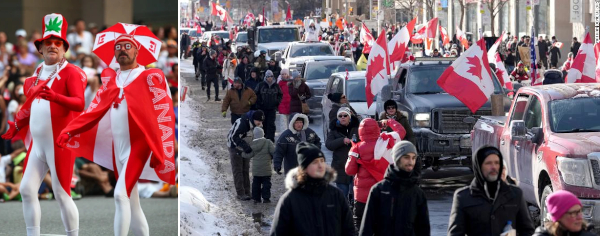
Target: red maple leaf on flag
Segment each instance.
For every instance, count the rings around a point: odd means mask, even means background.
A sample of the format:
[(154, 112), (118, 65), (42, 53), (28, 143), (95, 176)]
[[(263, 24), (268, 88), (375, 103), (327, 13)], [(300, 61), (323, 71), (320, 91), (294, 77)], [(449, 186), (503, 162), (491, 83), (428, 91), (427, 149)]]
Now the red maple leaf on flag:
[(475, 76), (481, 80), (482, 80), (481, 72), (482, 70), (481, 64), (479, 58), (476, 56), (472, 56), (474, 57), (467, 57), (468, 63), (468, 64), (472, 65), (467, 72), (468, 72)]
[(583, 72), (584, 64), (587, 56), (584, 52), (583, 54), (581, 49), (579, 51), (576, 58), (574, 59), (572, 63), (571, 68), (576, 69), (582, 72)]
[[(390, 63), (402, 60), (404, 56), (406, 48), (405, 44), (399, 41), (395, 44), (393, 51), (394, 53), (391, 55), (390, 56), (389, 61), (390, 59)], [(401, 53), (396, 53), (398, 52), (403, 52)]]
[(372, 81), (378, 73), (379, 74), (382, 70), (386, 69), (384, 67), (384, 61), (385, 59), (380, 55), (376, 55), (378, 56), (374, 57), (370, 64), (368, 65), (367, 72), (367, 82), (369, 85), (371, 80)]

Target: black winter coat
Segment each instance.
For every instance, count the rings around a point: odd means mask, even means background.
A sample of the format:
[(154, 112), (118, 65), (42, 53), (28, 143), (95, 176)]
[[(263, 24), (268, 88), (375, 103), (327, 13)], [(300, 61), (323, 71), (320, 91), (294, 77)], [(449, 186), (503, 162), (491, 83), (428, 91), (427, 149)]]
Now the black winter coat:
[[(250, 78), (250, 75), (252, 67), (250, 64), (246, 64), (240, 63), (236, 66), (235, 72), (235, 76), (238, 77), (240, 77), (244, 82), (248, 79), (246, 78)], [(252, 89), (254, 89), (253, 87)]]
[(207, 80), (208, 79), (213, 79), (218, 78), (217, 73), (219, 68), (222, 68), (215, 59), (210, 58), (210, 56), (208, 56), (204, 59), (203, 66), (203, 67), (205, 71)]
[[(318, 135), (311, 129), (307, 127), (309, 126), (308, 117), (305, 115), (300, 113), (296, 113), (290, 120), (288, 127), (288, 129), (283, 132), (277, 140), (275, 153), (273, 163), (275, 169), (281, 168), (283, 164), (284, 173), (288, 173), (292, 169), (298, 166), (297, 158), (296, 149), (297, 144), (301, 142), (301, 136), (303, 132), (304, 134), (306, 141), (315, 145), (321, 149), (321, 141)], [(299, 118), (304, 119), (304, 124), (303, 129), (299, 132), (294, 130), (293, 123)]]
[[(555, 236), (550, 232), (543, 226), (538, 226), (540, 227), (536, 228), (535, 233), (534, 232), (533, 236)], [(572, 233), (568, 235), (570, 236), (593, 236), (597, 235), (586, 230), (583, 230), (577, 233)]]
[(279, 85), (278, 85), (274, 79), (273, 82), (270, 86), (265, 80), (259, 83), (254, 90), (257, 96), (257, 101), (256, 105), (257, 109), (263, 110), (277, 110), (280, 103), (283, 97), (283, 94)]
[(267, 67), (267, 69), (272, 71), (274, 76), (274, 78), (278, 78), (280, 74), (281, 70), (281, 69), (278, 64), (276, 64), (273, 66), (270, 65), (270, 63)]
[(522, 190), (516, 186), (509, 185), (500, 180), (500, 189), (497, 198), (494, 202), (488, 199), (482, 189), (474, 186), (475, 179), (470, 186), (464, 187), (457, 190), (454, 195), (452, 210), (450, 216), (448, 236), (463, 235), (476, 235), (481, 236), (494, 235), (499, 235), (509, 220), (513, 222), (513, 227), (519, 235), (529, 235), (533, 234), (534, 228), (533, 223), (530, 217), (526, 203), (522, 196)]
[(395, 170), (391, 164), (386, 171), (385, 178), (372, 187), (366, 205), (360, 229), (359, 235), (369, 236), (374, 235), (387, 235), (424, 236), (430, 235), (430, 226), (427, 202), (424, 191), (417, 185), (419, 176), (413, 172), (412, 174), (402, 171)]
[(348, 126), (343, 126), (338, 122), (337, 118), (332, 120), (329, 125), (330, 130), (326, 139), (325, 145), (329, 150), (333, 151), (333, 158), (331, 164), (332, 168), (335, 169), (338, 174), (335, 182), (342, 184), (350, 184), (352, 181), (352, 176), (348, 176), (345, 171), (345, 165), (348, 158), (348, 154), (353, 144), (344, 144), (344, 138), (352, 139), (352, 135), (355, 134), (358, 140), (358, 129), (360, 123), (356, 117), (352, 116), (351, 120)]
[(208, 52), (207, 50), (206, 54), (202, 55), (202, 47), (197, 50), (196, 55), (194, 58), (194, 63), (197, 63), (198, 67), (198, 68), (202, 74), (206, 73), (206, 71), (204, 67), (204, 61), (207, 56), (208, 58)]
[(251, 110), (243, 115), (242, 117), (237, 119), (229, 130), (227, 138), (227, 146), (231, 148), (238, 148), (248, 153), (252, 151), (249, 144), (244, 140), (248, 135), (248, 134), (253, 132), (253, 128), (255, 127), (252, 117), (255, 111)]
[(558, 61), (561, 57), (560, 49), (557, 47), (551, 47), (550, 52), (550, 59), (552, 63), (557, 63)]
[(336, 177), (331, 168), (328, 169), (323, 180), (309, 179), (302, 183), (298, 183), (296, 177), (297, 173), (297, 169), (292, 169), (286, 178), (286, 188), (289, 190), (281, 196), (277, 205), (273, 219), (273, 224), (270, 235), (275, 236), (354, 236), (355, 232), (351, 211), (341, 191), (329, 183)]

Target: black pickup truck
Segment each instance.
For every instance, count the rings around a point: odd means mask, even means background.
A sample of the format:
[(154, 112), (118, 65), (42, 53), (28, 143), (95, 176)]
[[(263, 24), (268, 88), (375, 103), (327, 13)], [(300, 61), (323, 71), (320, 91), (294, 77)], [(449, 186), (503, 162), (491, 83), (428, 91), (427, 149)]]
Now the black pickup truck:
[[(396, 69), (388, 85), (384, 86), (377, 100), (377, 118), (384, 110), (383, 103), (391, 98), (397, 102), (399, 111), (404, 111), (408, 113), (408, 119), (414, 131), (419, 156), (423, 158), (424, 168), (431, 167), (435, 172), (443, 165), (451, 165), (470, 166), (471, 150), (470, 132), (478, 119), (482, 116), (491, 116), (491, 102), (489, 101), (474, 114), (460, 101), (453, 96), (445, 92), (437, 83), (438, 78), (452, 63), (455, 58), (417, 58), (417, 60), (402, 64)], [(501, 94), (505, 96), (504, 102), (505, 112), (509, 109), (511, 100), (506, 96), (508, 92), (503, 88), (494, 74), (494, 94)]]

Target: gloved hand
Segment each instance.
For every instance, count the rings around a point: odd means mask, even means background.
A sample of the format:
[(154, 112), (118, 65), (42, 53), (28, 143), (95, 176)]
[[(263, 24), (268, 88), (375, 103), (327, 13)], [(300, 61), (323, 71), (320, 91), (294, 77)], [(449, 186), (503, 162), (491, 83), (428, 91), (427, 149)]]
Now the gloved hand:
[(252, 148), (249, 147), (243, 151), (248, 154), (252, 152), (253, 151)]
[(300, 95), (299, 98), (302, 102), (303, 101), (306, 99), (306, 96), (304, 95)]
[(64, 133), (63, 133), (61, 134), (60, 134), (56, 142), (56, 143), (59, 147), (64, 148), (69, 140), (70, 140), (70, 136), (68, 134)]
[(227, 112), (225, 111), (223, 112), (222, 113), (222, 117), (224, 117), (225, 119)]
[(48, 87), (46, 86), (44, 86), (42, 90), (43, 91), (40, 91), (39, 95), (41, 98), (49, 101), (52, 102), (56, 101), (57, 95), (55, 92)]
[(15, 123), (10, 121), (8, 121), (9, 126), (9, 130), (4, 134), (1, 137), (4, 139), (8, 140), (12, 139), (17, 132), (18, 132), (15, 126)]
[(281, 175), (281, 167), (274, 167), (275, 172), (280, 175)]
[(151, 157), (150, 167), (152, 168), (156, 168), (160, 166), (162, 164), (158, 158)]

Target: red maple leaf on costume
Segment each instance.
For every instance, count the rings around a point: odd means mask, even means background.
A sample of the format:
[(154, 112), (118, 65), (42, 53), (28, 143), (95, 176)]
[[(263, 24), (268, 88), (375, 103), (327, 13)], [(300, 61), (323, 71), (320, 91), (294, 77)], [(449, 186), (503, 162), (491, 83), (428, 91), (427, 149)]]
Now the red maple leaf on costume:
[(369, 85), (371, 80), (372, 81), (378, 73), (379, 74), (382, 70), (386, 69), (384, 67), (384, 58), (380, 55), (375, 56), (368, 66), (367, 71), (367, 82)]
[(468, 64), (472, 65), (467, 72), (468, 72), (475, 76), (481, 80), (482, 80), (481, 72), (482, 70), (481, 64), (479, 58), (476, 56), (472, 56), (474, 57), (467, 57), (468, 63)]
[[(397, 41), (399, 42), (396, 42), (393, 52), (389, 59), (390, 61), (390, 63), (398, 61), (400, 61), (403, 59), (406, 49), (406, 47), (404, 43)], [(398, 53), (398, 52), (402, 52), (403, 53)]]
[(584, 65), (587, 55), (581, 50), (580, 49), (576, 57), (573, 61), (570, 68), (580, 70), (578, 71), (583, 72)]

